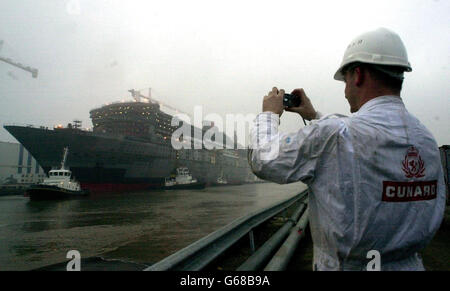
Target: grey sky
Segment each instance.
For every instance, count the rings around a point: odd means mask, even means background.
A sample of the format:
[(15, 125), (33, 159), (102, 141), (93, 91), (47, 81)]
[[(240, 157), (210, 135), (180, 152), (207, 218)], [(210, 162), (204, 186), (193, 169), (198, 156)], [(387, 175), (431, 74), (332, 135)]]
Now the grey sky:
[[(333, 75), (340, 62), (347, 44), (360, 33), (379, 27), (390, 28), (400, 35), (407, 49), (413, 72), (407, 73), (402, 96), (407, 108), (431, 130), (440, 145), (450, 143), (450, 85), (448, 71), (450, 67), (450, 1), (420, 0), (416, 1), (207, 1), (113, 1), (1, 0), (0, 5), (0, 39), (5, 41), (0, 55), (39, 69), (39, 77), (33, 80), (30, 74), (0, 62), (0, 124), (11, 123), (52, 126), (56, 124), (66, 124), (76, 118), (81, 119), (85, 127), (91, 127), (89, 111), (106, 103), (131, 99), (128, 89), (154, 88), (154, 98), (187, 112), (193, 112), (194, 105), (203, 105), (203, 113), (259, 113), (262, 97), (274, 86), (290, 91), (295, 88), (303, 87), (317, 109), (324, 113), (338, 113), (349, 114), (349, 107), (343, 93), (344, 83), (333, 80)], [(285, 113), (282, 118), (282, 129), (289, 131), (297, 130), (302, 124), (299, 117), (291, 113)], [(0, 141), (15, 141), (2, 127), (0, 133)]]

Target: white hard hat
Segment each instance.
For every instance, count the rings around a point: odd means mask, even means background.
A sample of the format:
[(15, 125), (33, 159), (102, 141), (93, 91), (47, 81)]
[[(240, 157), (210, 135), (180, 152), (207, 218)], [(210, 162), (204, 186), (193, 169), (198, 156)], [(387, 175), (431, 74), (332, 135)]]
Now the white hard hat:
[(341, 64), (334, 76), (334, 80), (344, 81), (341, 71), (343, 67), (351, 63), (355, 62), (402, 67), (408, 72), (412, 71), (404, 44), (400, 38), (396, 33), (385, 28), (379, 28), (375, 30), (367, 32), (355, 38), (348, 46), (346, 50)]

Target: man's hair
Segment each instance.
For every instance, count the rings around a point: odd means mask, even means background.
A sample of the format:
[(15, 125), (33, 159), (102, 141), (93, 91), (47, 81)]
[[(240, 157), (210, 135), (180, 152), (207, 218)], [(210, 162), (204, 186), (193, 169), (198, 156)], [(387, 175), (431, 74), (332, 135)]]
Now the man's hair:
[(349, 64), (342, 69), (343, 73), (347, 72), (353, 73), (356, 67), (360, 67), (366, 69), (375, 80), (379, 82), (384, 86), (394, 91), (399, 93), (402, 89), (403, 81), (403, 73), (405, 70), (404, 68), (397, 66), (379, 65), (357, 62)]

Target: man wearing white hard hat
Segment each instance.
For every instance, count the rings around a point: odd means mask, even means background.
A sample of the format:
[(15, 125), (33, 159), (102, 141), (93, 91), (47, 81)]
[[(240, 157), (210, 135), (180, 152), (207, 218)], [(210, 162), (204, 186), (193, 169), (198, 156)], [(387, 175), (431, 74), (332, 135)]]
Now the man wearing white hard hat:
[[(298, 107), (284, 108), (283, 103), (284, 90), (274, 87), (263, 99), (263, 112), (256, 117), (251, 133), (251, 149), (249, 153), (249, 162), (254, 173), (260, 178), (282, 184), (302, 181), (309, 186), (309, 204), (310, 226), (314, 247), (314, 270), (425, 270), (419, 252), (425, 248), (437, 231), (443, 218), (445, 203), (445, 187), (438, 146), (433, 136), (418, 119), (408, 112), (400, 96), (405, 72), (412, 71), (404, 45), (397, 33), (382, 28), (362, 34), (351, 41), (346, 50), (341, 64), (333, 78), (345, 82), (345, 96), (350, 106), (351, 116), (335, 114), (324, 116), (315, 109), (303, 89), (296, 89), (291, 94), (299, 97), (301, 102)], [(280, 117), (284, 110), (298, 113), (312, 123), (295, 133), (283, 133), (278, 130)], [(378, 264), (368, 264), (376, 253), (380, 255)]]

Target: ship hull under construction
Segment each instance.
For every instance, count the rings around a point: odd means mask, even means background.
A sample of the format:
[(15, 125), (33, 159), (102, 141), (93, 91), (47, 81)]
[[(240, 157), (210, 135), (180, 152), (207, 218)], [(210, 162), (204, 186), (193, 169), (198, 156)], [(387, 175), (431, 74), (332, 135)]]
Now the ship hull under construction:
[(16, 126), (5, 126), (6, 130), (12, 134), (34, 157), (46, 172), (61, 162), (59, 160), (64, 147), (68, 146), (70, 150), (67, 159), (67, 163), (76, 179), (80, 182), (82, 189), (87, 189), (93, 193), (115, 191), (129, 191), (156, 188), (160, 188), (164, 185), (164, 181), (173, 171), (177, 166), (187, 166), (195, 179), (210, 185), (217, 184), (218, 178), (224, 176), (229, 184), (240, 184), (255, 181), (255, 177), (251, 172), (247, 162), (245, 150), (208, 150), (204, 149), (196, 150), (174, 150), (169, 143), (164, 144), (132, 140), (126, 137), (108, 136), (72, 128), (51, 130), (43, 128)]

